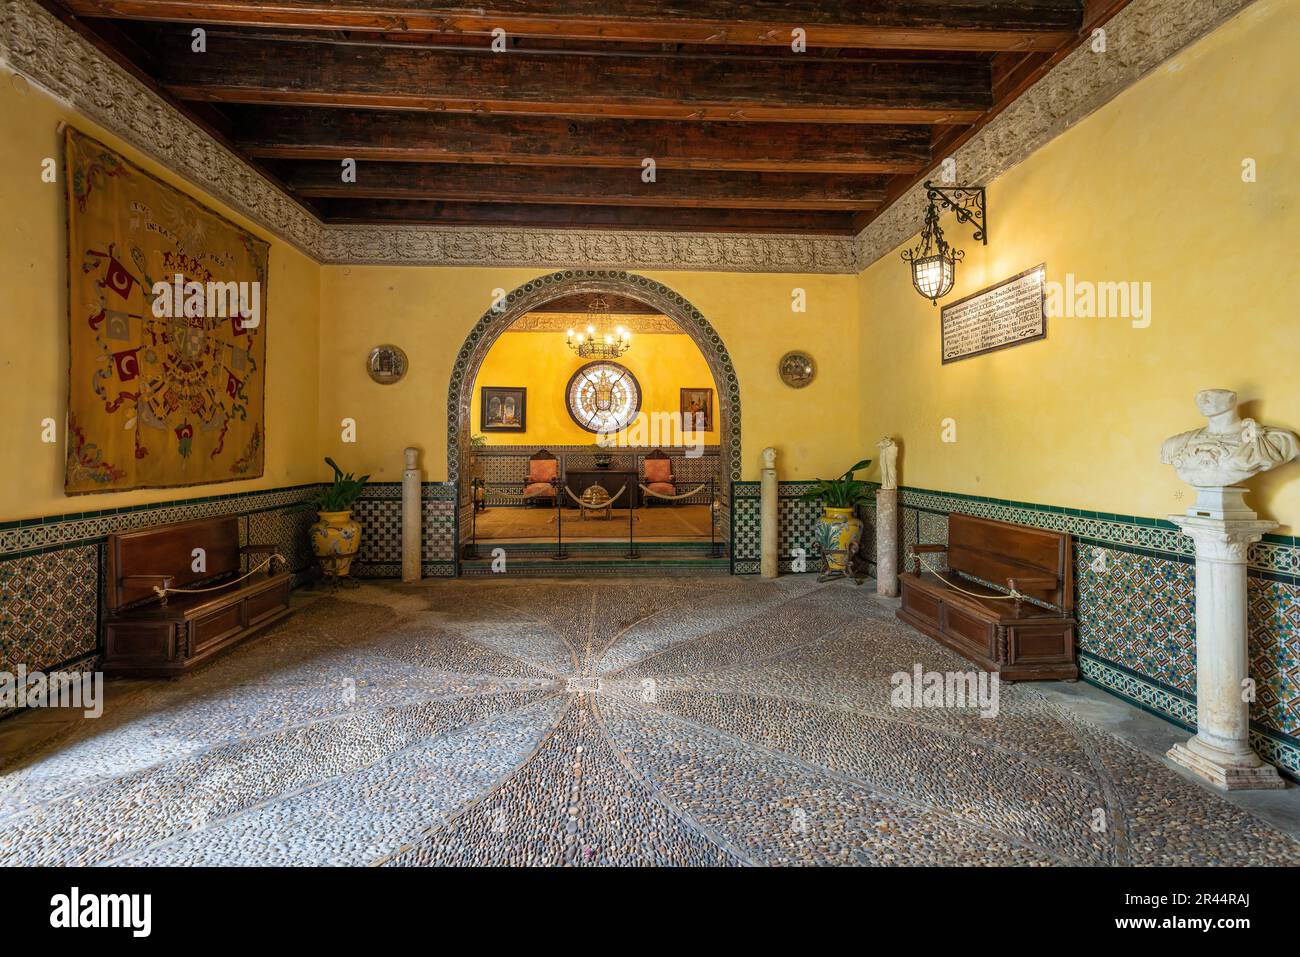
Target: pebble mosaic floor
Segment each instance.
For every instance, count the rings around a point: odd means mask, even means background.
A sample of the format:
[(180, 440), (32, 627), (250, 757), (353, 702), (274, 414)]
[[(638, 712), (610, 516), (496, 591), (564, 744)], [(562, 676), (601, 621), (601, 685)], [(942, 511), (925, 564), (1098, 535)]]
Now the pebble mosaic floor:
[(105, 715), (0, 765), (0, 864), (661, 865), (833, 864), (1300, 864), (1300, 843), (1022, 685), (1002, 686), (999, 714), (989, 719), (972, 710), (891, 708), (889, 676), (921, 663), (926, 670), (966, 670), (966, 663), (898, 622), (868, 589), (801, 576), (781, 579), (461, 580), (410, 586), (367, 584), (312, 601), (273, 632), (178, 683), (135, 683), (114, 696)]

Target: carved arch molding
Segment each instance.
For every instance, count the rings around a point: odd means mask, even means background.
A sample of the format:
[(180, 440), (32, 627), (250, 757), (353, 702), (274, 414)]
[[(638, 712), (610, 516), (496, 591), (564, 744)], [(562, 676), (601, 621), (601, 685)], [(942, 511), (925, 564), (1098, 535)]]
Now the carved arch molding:
[[(473, 387), (483, 361), (492, 345), (517, 319), (552, 300), (573, 294), (594, 293), (620, 294), (635, 298), (671, 318), (699, 347), (710, 369), (718, 393), (719, 451), (722, 472), (720, 494), (725, 505), (729, 501), (729, 481), (740, 480), (741, 446), (741, 414), (738, 378), (724, 342), (704, 316), (689, 301), (665, 285), (634, 273), (610, 270), (565, 270), (542, 275), (521, 285), (481, 316), (461, 346), (454, 362), (448, 392), (448, 477), (459, 484), (459, 497), (467, 499), (461, 464), (468, 461)], [(725, 539), (730, 533), (725, 526), (718, 530)]]

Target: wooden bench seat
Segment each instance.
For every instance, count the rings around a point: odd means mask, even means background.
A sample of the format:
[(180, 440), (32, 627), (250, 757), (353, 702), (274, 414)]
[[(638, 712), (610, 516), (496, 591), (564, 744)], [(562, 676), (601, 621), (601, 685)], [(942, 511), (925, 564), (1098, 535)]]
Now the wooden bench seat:
[[(272, 563), (249, 577), (241, 578), (241, 557), (248, 557), (253, 566), (275, 552), (274, 545), (238, 546), (238, 517), (232, 516), (157, 527), (108, 536), (104, 671), (111, 675), (142, 677), (176, 677), (288, 614), (291, 576)], [(206, 590), (170, 592), (159, 597), (156, 587)], [(201, 550), (203, 560), (198, 568), (196, 550)]]
[[(952, 513), (949, 517), (948, 545), (912, 545), (913, 571), (900, 575), (901, 603), (897, 617), (1005, 680), (1076, 679), (1072, 538), (1067, 534)], [(942, 577), (921, 569), (920, 554), (946, 553), (948, 568)], [(1011, 591), (1040, 602), (1007, 599)], [(1003, 584), (1003, 589), (990, 587), (986, 582)]]

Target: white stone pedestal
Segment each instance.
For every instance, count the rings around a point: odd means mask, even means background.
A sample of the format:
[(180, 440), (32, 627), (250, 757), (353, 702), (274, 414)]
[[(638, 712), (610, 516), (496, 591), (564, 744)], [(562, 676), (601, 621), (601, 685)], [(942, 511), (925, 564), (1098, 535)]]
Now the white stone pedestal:
[(1263, 761), (1249, 744), (1249, 705), (1242, 685), (1248, 675), (1248, 655), (1246, 559), (1249, 546), (1278, 525), (1274, 522), (1257, 520), (1237, 495), (1218, 496), (1228, 508), (1215, 509), (1213, 496), (1201, 495), (1186, 516), (1171, 516), (1171, 520), (1194, 540), (1196, 552), (1196, 584), (1197, 734), (1186, 743), (1174, 746), (1167, 755), (1171, 760), (1225, 790), (1279, 788), (1286, 786), (1273, 766)]
[(402, 581), (407, 582), (419, 581), (422, 575), (421, 553), (422, 549), (422, 475), (417, 463), (418, 449), (407, 447), (404, 451), (405, 465), (403, 476), (402, 513)]
[(775, 465), (775, 449), (767, 449), (764, 453), (765, 466), (761, 471), (760, 502), (760, 575), (764, 578), (777, 578), (779, 573), (778, 506), (778, 486)]
[(876, 495), (876, 565), (877, 593), (882, 596), (895, 597), (899, 594), (898, 573), (898, 488), (880, 488)]

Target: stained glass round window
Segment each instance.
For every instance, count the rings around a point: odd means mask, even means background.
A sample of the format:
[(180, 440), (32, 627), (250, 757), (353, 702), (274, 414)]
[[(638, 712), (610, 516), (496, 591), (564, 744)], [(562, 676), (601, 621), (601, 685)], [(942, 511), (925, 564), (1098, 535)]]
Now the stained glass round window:
[(625, 428), (635, 420), (641, 405), (641, 394), (638, 382), (628, 369), (616, 362), (596, 361), (583, 366), (570, 379), (566, 389), (566, 400), (569, 413), (578, 425), (589, 432), (612, 434)]

